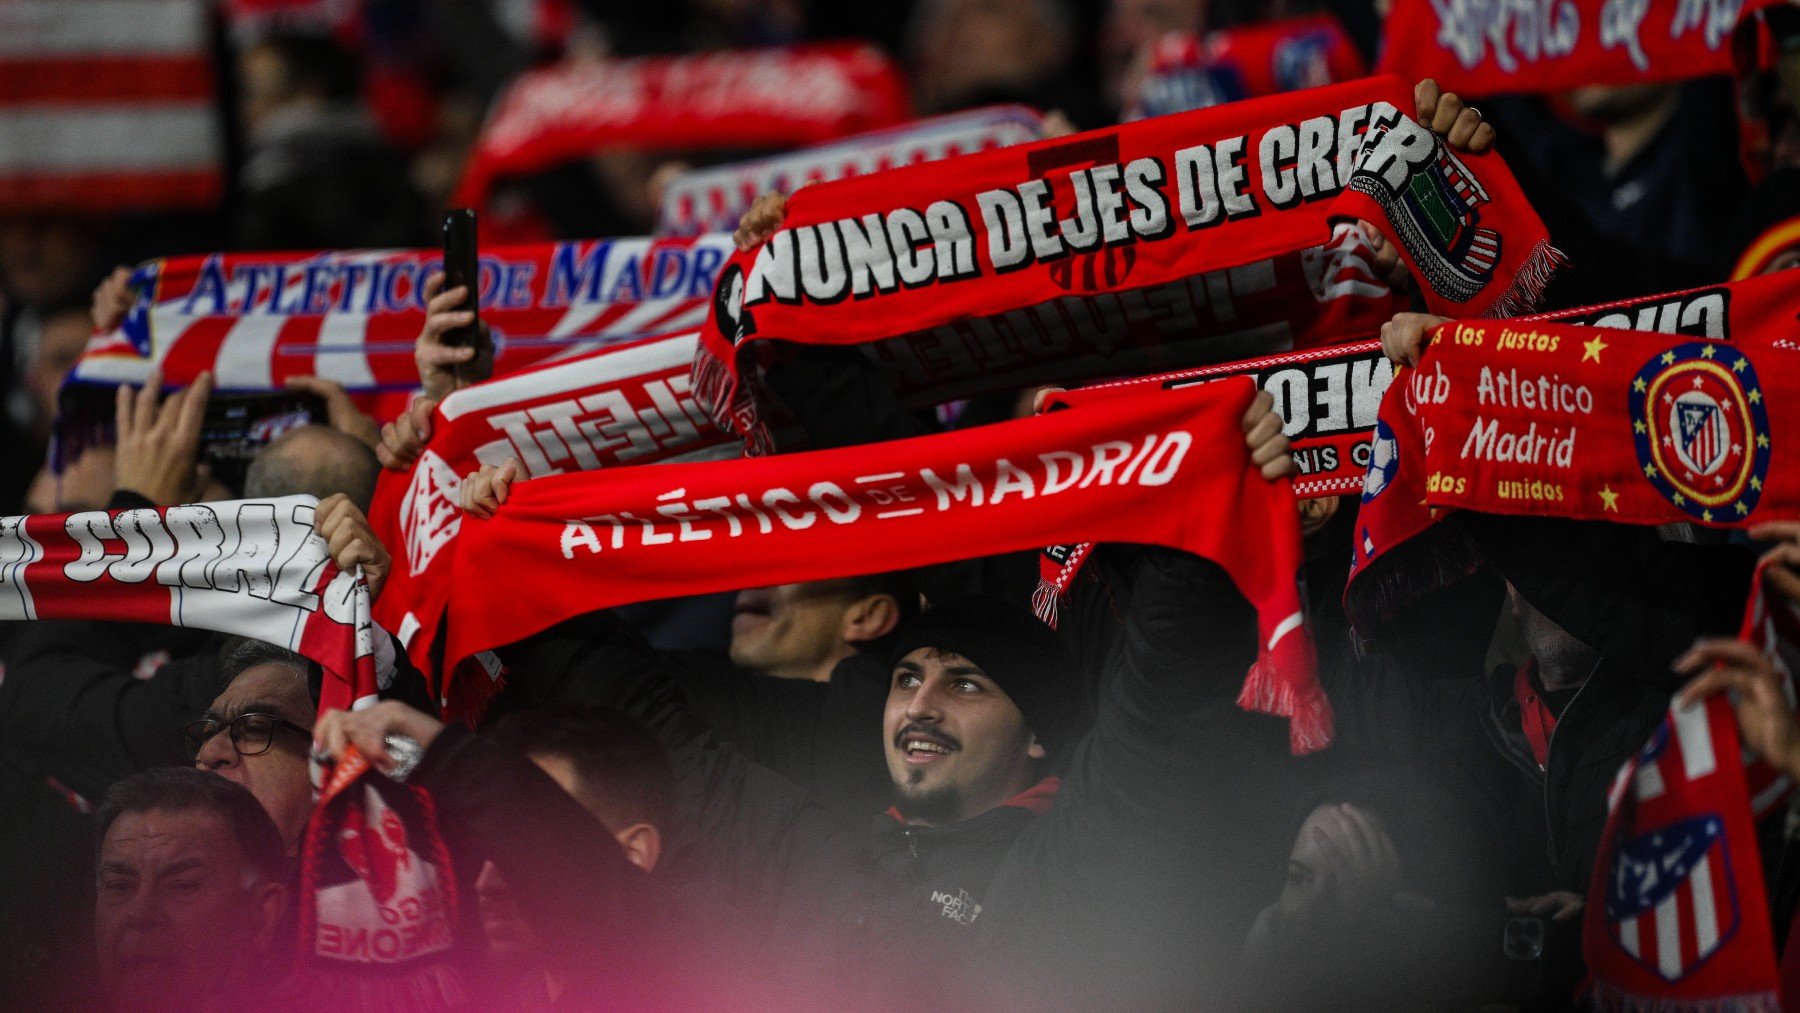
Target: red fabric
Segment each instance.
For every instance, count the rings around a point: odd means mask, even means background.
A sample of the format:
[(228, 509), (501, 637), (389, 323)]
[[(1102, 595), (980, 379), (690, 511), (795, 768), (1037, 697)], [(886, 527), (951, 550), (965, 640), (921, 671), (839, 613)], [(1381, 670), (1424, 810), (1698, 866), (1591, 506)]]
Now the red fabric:
[(575, 58), (519, 76), (495, 102), (452, 203), (480, 208), (499, 178), (540, 171), (603, 151), (793, 147), (897, 123), (909, 116), (905, 87), (897, 67), (874, 47), (856, 43), (828, 43), (785, 48), (596, 62)]
[[(1416, 539), (1432, 527), (1442, 508), (1467, 504), (1474, 480), (1460, 469), (1448, 477), (1439, 470), (1446, 455), (1459, 454), (1467, 433), (1437, 432), (1437, 466), (1428, 461), (1418, 414), (1440, 388), (1436, 366), (1423, 363), (1418, 371), (1402, 370), (1384, 396), (1356, 528), (1353, 566), (1344, 602), (1358, 628), (1368, 632), (1419, 592), (1454, 581), (1475, 563), (1453, 545), (1434, 539)], [(1505, 368), (1538, 362), (1571, 375), (1601, 365), (1584, 359), (1585, 342), (1598, 336), (1612, 351), (1601, 351), (1608, 371), (1625, 370), (1612, 379), (1628, 388), (1641, 362), (1622, 366), (1632, 342), (1686, 344), (1672, 339), (1639, 337), (1630, 331), (1692, 336), (1759, 348), (1757, 356), (1792, 354), (1776, 347), (1800, 309), (1800, 275), (1784, 274), (1518, 319), (1467, 324), (1490, 335), (1481, 346), (1434, 342), (1427, 355), (1455, 354), (1464, 367), (1486, 361)], [(1643, 523), (1683, 520), (1722, 523), (1684, 510), (1650, 484), (1642, 471), (1624, 390), (1612, 388), (1613, 401), (1595, 405), (1594, 422), (1582, 421), (1584, 436), (1575, 484), (1552, 480), (1564, 497), (1562, 503), (1484, 495), (1482, 509), (1631, 520), (1627, 508)], [(1500, 330), (1549, 333), (1551, 320), (1608, 328), (1571, 345), (1560, 336), (1555, 354), (1495, 349)], [(1614, 510), (1598, 496), (1601, 487), (1623, 494)], [(1531, 426), (1531, 411), (1525, 408), (1506, 428)], [(1772, 515), (1777, 506), (1744, 515), (1749, 522)], [(1607, 427), (1606, 446), (1595, 446), (1596, 426)], [(1459, 390), (1459, 397), (1475, 400), (1475, 390)], [(1590, 397), (1602, 394), (1600, 387), (1590, 387)]]
[[(612, 470), (535, 480), (519, 486), (495, 519), (465, 523), (457, 544), (456, 570), (464, 575), (508, 574), (507, 582), (461, 579), (452, 588), (448, 658), (454, 661), (524, 638), (570, 616), (642, 600), (921, 566), (1081, 539), (1161, 544), (1218, 561), (1257, 610), (1260, 651), (1239, 702), (1248, 708), (1290, 717), (1290, 740), (1298, 752), (1323, 747), (1330, 738), (1330, 710), (1316, 679), (1296, 579), (1301, 560), (1298, 519), (1289, 483), (1266, 483), (1250, 463), (1239, 423), (1254, 393), (1251, 382), (1235, 381), (957, 432), (880, 444), (741, 461)], [(466, 717), (464, 683), (478, 703), (484, 681), (453, 668), (447, 695), (453, 713)], [(531, 596), (507, 590), (521, 586), (537, 589)]]
[[(1432, 0), (1395, 0), (1385, 25), (1380, 71), (1415, 80), (1431, 76), (1446, 90), (1467, 98), (1517, 92), (1559, 93), (1585, 85), (1625, 85), (1728, 73), (1731, 69), (1730, 37), (1739, 17), (1739, 4), (1700, 5), (1679, 0), (1650, 0), (1631, 6), (1608, 0), (1562, 0), (1539, 7), (1488, 6)], [(1778, 0), (1745, 0), (1744, 13)]]
[(1149, 66), (1126, 119), (1136, 119), (1354, 80), (1368, 75), (1360, 54), (1335, 17), (1322, 14), (1238, 26), (1205, 34), (1171, 33), (1158, 40), (1149, 52)]
[(438, 407), (429, 444), (408, 472), (382, 471), (369, 515), (376, 534), (394, 553), (395, 565), (374, 608), (375, 620), (398, 636), (415, 666), (436, 684), (435, 647), (453, 576), (453, 548), (463, 517), (459, 502), (461, 480), (484, 465), (519, 460), (525, 479), (585, 470), (679, 460), (711, 460), (737, 454), (736, 442), (717, 430), (689, 393), (689, 370), (698, 336), (688, 331), (540, 366), (454, 393)]
[(1281, 416), (1300, 475), (1294, 482), (1296, 497), (1304, 499), (1355, 493), (1361, 491), (1379, 406), (1396, 370), (1381, 352), (1380, 340), (1367, 340), (1059, 391), (1046, 398), (1042, 410), (1055, 410), (1157, 391), (1179, 389), (1225, 377), (1250, 376), (1273, 397), (1275, 412)]
[(1415, 372), (1405, 381), (1416, 405), (1413, 423), (1435, 436), (1426, 446), (1427, 500), (1434, 507), (1519, 515), (1544, 513), (1645, 524), (1691, 521), (1714, 527), (1740, 527), (1800, 511), (1800, 467), (1783, 466), (1800, 442), (1800, 417), (1786, 410), (1800, 394), (1800, 349), (1775, 342), (1785, 331), (1739, 336), (1732, 344), (1559, 325), (1518, 325), (1490, 322), (1444, 324)]
[[(1745, 754), (1728, 694), (1720, 693), (1689, 709), (1672, 708), (1646, 746), (1622, 769), (1609, 798), (1609, 812), (1584, 914), (1583, 951), (1589, 971), (1588, 996), (1602, 1010), (1776, 1011), (1785, 976), (1778, 968), (1754, 820), (1770, 811), (1789, 787), (1765, 764)], [(1764, 649), (1784, 674), (1788, 673), (1775, 650), (1778, 627), (1791, 632), (1791, 615), (1771, 616), (1758, 568), (1739, 637)]]
[[(903, 401), (913, 389), (941, 397), (1111, 372), (1140, 372), (1371, 333), (1307, 317), (1342, 294), (1378, 294), (1384, 320), (1393, 306), (1371, 277), (1368, 292), (1315, 284), (1310, 308), (1301, 287), (1310, 248), (1328, 239), (1333, 216), (1374, 214), (1370, 200), (1344, 191), (1359, 178), (1405, 158), (1357, 169), (1359, 139), (1367, 129), (1387, 138), (1382, 154), (1418, 131), (1405, 129), (1412, 91), (1396, 79), (1378, 78), (1165, 117), (802, 189), (790, 200), (783, 226), (760, 248), (733, 256), (720, 275), (695, 384), (722, 424), (744, 434), (756, 452), (771, 450), (753, 381), (758, 351), (775, 340), (819, 345), (870, 345), (872, 357), (901, 379)], [(1503, 231), (1499, 260), (1463, 304), (1476, 312), (1513, 301), (1514, 272), (1535, 264), (1543, 229), (1492, 152), (1462, 160), (1461, 178), (1492, 196), (1479, 210), (1466, 198), (1464, 211), (1484, 224), (1455, 240), (1491, 244), (1495, 227)], [(1248, 320), (1227, 297), (1244, 288), (1277, 297), (1268, 315)], [(1430, 163), (1414, 175), (1441, 172), (1434, 138), (1424, 148)], [(1296, 255), (1301, 269), (1279, 281), (1275, 266)]]
[(1493, 154), (1471, 155), (1454, 152), (1427, 128), (1405, 117), (1373, 126), (1364, 143), (1357, 169), (1332, 211), (1373, 222), (1396, 247), (1418, 283), (1430, 312), (1446, 316), (1513, 316), (1533, 310), (1563, 256), (1550, 245), (1547, 230), (1507, 169)]
[(316, 501), (307, 496), (278, 499), (235, 501), (156, 509), (0, 518), (0, 618), (132, 621), (213, 630), (269, 642), (307, 656), (324, 669), (321, 707), (349, 708), (359, 700), (374, 700), (377, 681), (366, 585), (356, 576), (338, 571), (311, 525)]
[[(1058, 392), (1046, 398), (1041, 410), (1052, 411), (1113, 399), (1182, 388), (1226, 377), (1248, 375), (1273, 396), (1275, 412), (1285, 420), (1284, 429), (1301, 476), (1294, 483), (1296, 496), (1303, 499), (1350, 494), (1361, 491), (1373, 445), (1372, 436), (1380, 403), (1394, 373), (1377, 339), (1304, 352), (1291, 353), (1173, 373), (1113, 382)], [(1057, 624), (1061, 605), (1092, 548), (1092, 543), (1046, 547), (1039, 556), (1040, 584), (1033, 601), (1034, 612), (1054, 628)]]
[(1533, 678), (1536, 665), (1535, 659), (1528, 659), (1515, 672), (1513, 691), (1520, 708), (1522, 729), (1526, 737), (1535, 761), (1542, 771), (1547, 765), (1550, 741), (1557, 723), (1557, 716), (1543, 700)]

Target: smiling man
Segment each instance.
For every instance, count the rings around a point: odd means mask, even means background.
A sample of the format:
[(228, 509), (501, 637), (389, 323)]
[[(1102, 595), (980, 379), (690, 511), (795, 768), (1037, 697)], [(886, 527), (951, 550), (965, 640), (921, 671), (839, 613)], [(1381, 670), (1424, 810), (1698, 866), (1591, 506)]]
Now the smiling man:
[(993, 596), (970, 595), (930, 609), (900, 634), (884, 720), (888, 768), (904, 819), (922, 825), (968, 820), (1035, 788), (1034, 795), (1053, 795), (1057, 781), (1043, 773), (1049, 750), (1065, 735), (1074, 709), (1073, 665), (1054, 633), (1023, 609)]

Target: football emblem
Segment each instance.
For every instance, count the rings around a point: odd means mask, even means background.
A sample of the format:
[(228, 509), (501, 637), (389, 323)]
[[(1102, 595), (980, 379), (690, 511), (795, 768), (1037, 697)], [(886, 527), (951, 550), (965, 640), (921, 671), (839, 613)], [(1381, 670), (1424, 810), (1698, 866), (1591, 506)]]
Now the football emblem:
[(1386, 490), (1393, 481), (1399, 466), (1399, 450), (1395, 434), (1386, 422), (1378, 419), (1370, 452), (1370, 460), (1368, 470), (1365, 475), (1362, 502), (1367, 503), (1373, 500)]
[(1745, 518), (1755, 509), (1767, 477), (1771, 450), (1767, 411), (1753, 364), (1745, 354), (1729, 345), (1693, 341), (1662, 352), (1645, 364), (1632, 381), (1629, 403), (1638, 462), (1645, 479), (1671, 503), (1702, 523), (1731, 523)]
[(427, 568), (440, 550), (450, 543), (459, 531), (462, 514), (459, 506), (461, 479), (447, 462), (433, 451), (425, 450), (417, 464), (400, 508), (400, 521), (410, 574), (417, 576)]
[(1705, 815), (1670, 824), (1620, 843), (1606, 882), (1605, 915), (1614, 939), (1634, 960), (1666, 981), (1675, 982), (1687, 977), (1734, 936), (1739, 917), (1732, 871), (1726, 854), (1723, 821), (1716, 815)]

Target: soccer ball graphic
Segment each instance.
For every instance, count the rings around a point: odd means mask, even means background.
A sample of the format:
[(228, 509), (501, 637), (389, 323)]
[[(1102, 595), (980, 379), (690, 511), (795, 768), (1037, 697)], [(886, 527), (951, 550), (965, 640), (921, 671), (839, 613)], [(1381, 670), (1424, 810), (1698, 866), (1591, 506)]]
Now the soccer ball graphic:
[(1399, 462), (1398, 446), (1393, 431), (1385, 422), (1378, 420), (1370, 453), (1369, 467), (1365, 476), (1362, 497), (1364, 503), (1370, 502), (1386, 490), (1393, 480), (1397, 471)]

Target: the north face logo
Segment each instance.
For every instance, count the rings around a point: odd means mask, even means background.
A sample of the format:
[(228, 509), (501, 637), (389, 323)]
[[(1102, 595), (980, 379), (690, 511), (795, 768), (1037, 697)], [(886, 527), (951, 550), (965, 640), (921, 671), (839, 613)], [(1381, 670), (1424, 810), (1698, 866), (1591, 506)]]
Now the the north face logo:
[(456, 536), (460, 526), (461, 512), (458, 506), (461, 480), (447, 462), (429, 449), (420, 458), (400, 508), (400, 520), (410, 573), (416, 577), (429, 566), (436, 554)]
[(959, 890), (953, 895), (945, 891), (934, 891), (931, 896), (931, 903), (941, 906), (941, 913), (943, 917), (965, 926), (971, 925), (981, 912), (982, 906), (965, 890)]

